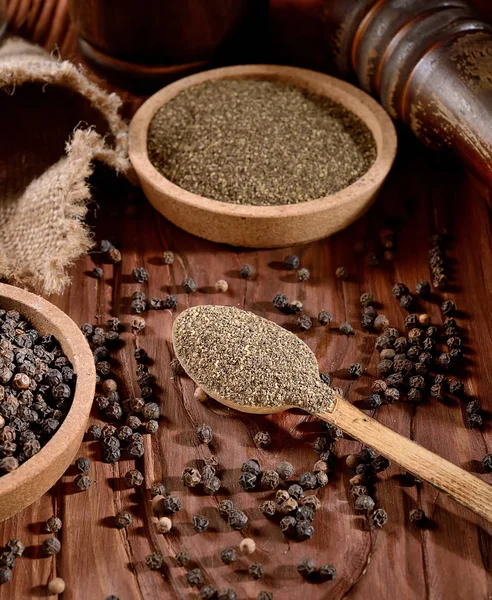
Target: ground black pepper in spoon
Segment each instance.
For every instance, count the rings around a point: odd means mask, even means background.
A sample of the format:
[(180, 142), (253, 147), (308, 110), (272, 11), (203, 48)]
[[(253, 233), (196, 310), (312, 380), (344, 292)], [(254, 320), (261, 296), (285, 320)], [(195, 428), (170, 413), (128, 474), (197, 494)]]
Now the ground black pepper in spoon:
[(176, 354), (185, 371), (209, 396), (230, 407), (245, 412), (266, 414), (298, 407), (315, 414), (323, 420), (343, 430), (452, 497), (465, 506), (492, 522), (492, 489), (485, 483), (463, 470), (383, 426), (344, 400), (320, 379), (316, 358), (307, 345), (294, 335), (274, 323), (250, 313), (233, 307), (215, 306), (197, 306), (186, 310), (176, 319), (173, 329), (173, 341)]

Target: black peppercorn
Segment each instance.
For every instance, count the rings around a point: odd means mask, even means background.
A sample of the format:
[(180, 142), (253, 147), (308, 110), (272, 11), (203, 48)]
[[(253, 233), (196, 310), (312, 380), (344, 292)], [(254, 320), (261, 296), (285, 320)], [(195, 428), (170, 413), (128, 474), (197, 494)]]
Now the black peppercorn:
[(263, 515), (267, 517), (271, 517), (275, 515), (276, 511), (276, 506), (275, 502), (270, 500), (266, 500), (261, 504), (259, 508)]
[(145, 558), (145, 563), (147, 567), (151, 570), (157, 570), (161, 569), (162, 566), (164, 561), (162, 555), (158, 553), (152, 553)]
[(163, 512), (170, 514), (175, 514), (180, 510), (182, 505), (180, 499), (174, 496), (166, 496), (162, 502), (162, 508)]
[(424, 511), (420, 509), (412, 509), (409, 513), (409, 521), (419, 526), (421, 526), (425, 523), (426, 519), (426, 517)]
[(454, 313), (456, 309), (455, 303), (454, 302), (450, 300), (445, 300), (441, 305), (441, 311), (443, 315), (450, 315)]
[(237, 553), (235, 549), (231, 547), (227, 547), (221, 551), (220, 557), (222, 562), (227, 565), (234, 563), (237, 559)]
[[(85, 474), (80, 474), (74, 479), (74, 483), (78, 490), (81, 491), (85, 491), (91, 486), (92, 482), (90, 478)], [(109, 461), (104, 461), (107, 462), (111, 462)]]
[(11, 569), (7, 567), (0, 567), (0, 585), (7, 583), (12, 580), (13, 573)]
[(184, 567), (189, 564), (190, 560), (190, 558), (189, 554), (185, 551), (182, 551), (177, 554), (175, 558), (177, 563), (179, 567)]
[(319, 575), (320, 579), (324, 581), (328, 580), (332, 580), (336, 578), (336, 569), (333, 565), (329, 564), (324, 564), (319, 567)]
[(305, 472), (300, 475), (298, 481), (299, 485), (304, 489), (314, 489), (316, 486), (316, 477), (314, 474), (309, 472)]
[(284, 258), (284, 265), (286, 269), (291, 270), (298, 269), (298, 268), (300, 264), (300, 260), (298, 256), (296, 255), (289, 255)]
[(297, 320), (297, 324), (299, 328), (302, 332), (305, 332), (310, 330), (312, 326), (312, 320), (309, 316), (305, 315), (301, 315)]
[(239, 478), (239, 482), (243, 490), (247, 491), (251, 491), (255, 489), (257, 482), (257, 476), (249, 472), (243, 472)]
[(208, 444), (212, 441), (213, 436), (213, 432), (210, 426), (205, 424), (201, 424), (196, 428), (196, 432), (198, 439), (201, 443)]
[(279, 524), (282, 532), (286, 535), (290, 536), (294, 534), (296, 530), (297, 520), (291, 516), (287, 516), (282, 518)]
[(132, 522), (133, 518), (131, 514), (127, 511), (123, 510), (118, 512), (115, 516), (115, 526), (119, 529), (123, 529), (129, 527), (129, 526)]
[(315, 572), (316, 568), (316, 563), (311, 559), (306, 557), (301, 559), (297, 565), (297, 571), (304, 577), (308, 577)]
[(319, 324), (323, 326), (328, 325), (330, 324), (332, 320), (332, 316), (329, 312), (325, 311), (321, 311), (318, 315), (317, 319), (318, 319)]
[(265, 470), (261, 477), (261, 485), (263, 489), (268, 490), (272, 490), (277, 488), (280, 482), (280, 478), (277, 472), (272, 470)]
[(349, 272), (348, 274), (348, 270), (345, 266), (341, 266), (336, 269), (335, 274), (336, 278), (341, 280), (345, 280), (348, 278)]
[(354, 363), (349, 366), (348, 373), (351, 378), (356, 379), (357, 379), (363, 375), (364, 371), (364, 367), (362, 364), (358, 363)]
[(254, 437), (254, 442), (257, 447), (266, 447), (270, 445), (271, 443), (271, 437), (269, 433), (264, 431), (259, 431), (261, 432), (256, 433)]
[(310, 270), (306, 268), (302, 268), (298, 270), (296, 274), (297, 280), (301, 282), (309, 280), (310, 276)]
[(201, 599), (204, 600), (211, 600), (217, 597), (217, 590), (214, 586), (210, 585), (205, 585), (200, 588), (199, 594)]
[(354, 335), (355, 331), (350, 323), (346, 322), (342, 323), (339, 327), (340, 332), (345, 335)]
[(197, 533), (201, 533), (205, 532), (208, 528), (209, 524), (209, 521), (205, 516), (201, 515), (194, 515), (192, 520), (193, 524), (193, 527)]
[(243, 279), (250, 279), (254, 276), (255, 272), (255, 270), (253, 266), (249, 264), (243, 264), (240, 270), (240, 274)]
[(371, 394), (368, 398), (367, 403), (368, 401), (368, 406), (373, 409), (375, 409), (381, 406), (382, 404), (382, 399), (380, 395), (378, 394)]
[(295, 534), (297, 539), (302, 540), (309, 539), (313, 536), (314, 532), (314, 528), (309, 521), (305, 520), (296, 521), (295, 530)]
[(54, 555), (58, 554), (61, 548), (61, 545), (58, 539), (54, 537), (49, 537), (43, 541), (42, 545), (42, 549), (43, 553), (47, 556)]
[(187, 294), (191, 294), (195, 292), (197, 288), (197, 285), (194, 279), (190, 278), (185, 278), (182, 283), (182, 287), (185, 293)]
[(88, 473), (90, 468), (90, 462), (87, 458), (81, 457), (77, 459), (75, 464), (78, 470), (82, 473)]
[(273, 302), (273, 306), (279, 310), (284, 311), (288, 304), (288, 297), (283, 294), (279, 293), (274, 297)]
[(237, 530), (241, 530), (245, 528), (248, 522), (248, 518), (246, 514), (242, 511), (238, 509), (234, 509), (229, 512), (228, 517), (228, 523), (233, 529)]
[(392, 289), (392, 294), (398, 299), (399, 299), (403, 296), (408, 294), (408, 289), (406, 285), (402, 283), (395, 283)]
[(255, 580), (260, 579), (264, 577), (264, 568), (262, 564), (258, 562), (253, 562), (248, 568), (248, 572), (252, 575)]

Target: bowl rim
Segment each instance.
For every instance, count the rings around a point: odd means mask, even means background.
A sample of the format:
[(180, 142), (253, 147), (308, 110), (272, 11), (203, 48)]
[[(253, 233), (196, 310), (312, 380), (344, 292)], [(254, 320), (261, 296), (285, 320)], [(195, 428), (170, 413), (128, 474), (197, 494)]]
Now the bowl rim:
[(96, 376), (94, 361), (90, 347), (80, 329), (70, 317), (52, 303), (37, 295), (17, 287), (6, 284), (0, 282), (0, 308), (2, 308), (4, 299), (11, 300), (20, 307), (19, 312), (31, 322), (33, 312), (55, 329), (60, 329), (64, 332), (63, 336), (55, 335), (63, 350), (66, 355), (71, 354), (71, 359), (72, 366), (77, 375), (75, 391), (70, 409), (60, 427), (53, 437), (43, 446), (39, 452), (22, 464), (15, 471), (0, 476), (0, 496), (8, 494), (61, 458), (74, 438), (79, 434), (81, 427), (85, 428), (92, 407), (95, 390)]
[[(383, 107), (366, 93), (351, 84), (326, 74), (303, 68), (276, 65), (255, 64), (216, 68), (182, 78), (164, 87), (144, 102), (132, 119), (129, 129), (129, 156), (137, 175), (156, 190), (169, 196), (187, 206), (230, 217), (267, 219), (290, 218), (325, 211), (332, 206), (338, 209), (363, 193), (380, 185), (387, 175), (396, 156), (397, 140), (395, 128), (390, 117)], [(341, 104), (358, 116), (370, 130), (376, 140), (377, 156), (370, 168), (355, 182), (333, 194), (295, 204), (268, 206), (246, 204), (238, 205), (213, 199), (193, 193), (175, 184), (159, 172), (150, 161), (147, 151), (147, 134), (149, 125), (157, 110), (183, 90), (203, 82), (222, 79), (255, 78), (284, 81), (326, 96)]]

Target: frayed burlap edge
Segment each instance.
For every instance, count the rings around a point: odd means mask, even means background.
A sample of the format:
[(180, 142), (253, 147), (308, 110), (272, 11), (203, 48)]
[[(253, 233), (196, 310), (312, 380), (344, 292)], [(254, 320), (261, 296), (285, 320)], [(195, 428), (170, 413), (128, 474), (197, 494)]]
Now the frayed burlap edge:
[(58, 60), (40, 48), (17, 38), (9, 38), (0, 45), (0, 91), (15, 95), (15, 89), (27, 82), (66, 87), (78, 93), (103, 115), (108, 124), (110, 134), (114, 141), (111, 147), (107, 145), (105, 139), (92, 129), (76, 130), (66, 145), (66, 155), (27, 187), (22, 196), (31, 193), (43, 177), (57, 177), (62, 173), (65, 193), (56, 199), (62, 203), (64, 217), (56, 227), (63, 242), (51, 256), (46, 256), (41, 268), (32, 269), (28, 261), (24, 261), (15, 247), (15, 238), (11, 232), (2, 239), (12, 241), (0, 247), (0, 275), (15, 284), (31, 288), (43, 294), (61, 293), (71, 281), (65, 270), (76, 260), (86, 253), (92, 246), (90, 231), (85, 225), (86, 205), (90, 198), (90, 191), (86, 181), (92, 172), (92, 164), (94, 160), (102, 161), (119, 172), (127, 171), (129, 164), (127, 153), (127, 126), (118, 114), (121, 102), (117, 94), (107, 94), (87, 79), (83, 72), (70, 62)]

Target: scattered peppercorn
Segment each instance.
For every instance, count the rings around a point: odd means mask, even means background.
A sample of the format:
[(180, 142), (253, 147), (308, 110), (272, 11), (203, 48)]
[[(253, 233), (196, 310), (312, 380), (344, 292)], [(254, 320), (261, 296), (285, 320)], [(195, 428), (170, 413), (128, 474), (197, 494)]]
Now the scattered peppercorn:
[(256, 549), (256, 544), (254, 540), (250, 538), (245, 538), (240, 542), (239, 547), (240, 552), (244, 555), (250, 555), (254, 553)]
[(59, 577), (57, 577), (50, 580), (47, 587), (49, 593), (54, 595), (63, 593), (65, 590), (66, 585), (63, 579)]
[(161, 569), (162, 566), (164, 561), (162, 555), (159, 553), (152, 553), (147, 556), (146, 555), (145, 562), (146, 566), (151, 570), (157, 570)]
[(215, 284), (215, 288), (218, 293), (224, 293), (228, 291), (228, 285), (227, 281), (223, 280), (217, 280)]
[(237, 555), (236, 550), (232, 547), (227, 547), (221, 551), (220, 557), (222, 562), (227, 565), (234, 563), (237, 559)]
[(195, 292), (197, 288), (197, 285), (194, 279), (190, 278), (185, 278), (182, 283), (182, 287), (185, 293), (187, 294), (191, 294)]
[(193, 527), (197, 533), (201, 533), (205, 532), (208, 528), (209, 524), (209, 521), (205, 516), (201, 515), (194, 515), (192, 520), (193, 524)]
[(271, 437), (269, 433), (264, 431), (259, 431), (254, 437), (254, 442), (256, 446), (260, 448), (269, 446), (271, 443)]
[[(78, 490), (81, 491), (85, 491), (91, 486), (92, 482), (90, 478), (85, 474), (80, 474), (74, 479), (74, 483)], [(112, 449), (106, 449), (108, 450), (106, 451), (110, 450)]]
[(350, 323), (346, 322), (341, 324), (340, 323), (339, 329), (342, 334), (347, 335), (353, 335), (355, 334), (355, 330), (353, 328)]
[(311, 559), (306, 557), (301, 559), (297, 565), (297, 571), (304, 577), (308, 577), (314, 573), (316, 569), (316, 563)]
[(335, 274), (336, 278), (341, 280), (345, 280), (348, 278), (349, 272), (348, 274), (348, 270), (345, 266), (341, 266), (336, 269)]
[(82, 473), (88, 473), (90, 469), (90, 462), (87, 458), (83, 457), (81, 457), (77, 459), (75, 464), (76, 464), (77, 469)]
[(284, 258), (284, 267), (289, 270), (293, 270), (298, 269), (300, 264), (300, 260), (298, 256), (296, 255), (289, 255)]
[(333, 565), (329, 564), (324, 564), (319, 567), (319, 575), (322, 581), (323, 580), (332, 580), (336, 578), (336, 569)]
[(133, 269), (132, 274), (134, 280), (138, 283), (144, 283), (148, 281), (148, 271), (143, 267), (138, 267)]
[(370, 515), (370, 519), (372, 523), (375, 527), (381, 528), (386, 525), (388, 520), (388, 516), (386, 512), (382, 507), (373, 511)]
[(43, 553), (47, 556), (54, 555), (58, 554), (61, 548), (61, 545), (59, 541), (56, 537), (49, 537), (43, 541), (42, 546)]
[(261, 485), (263, 489), (268, 490), (272, 490), (277, 488), (280, 482), (280, 478), (277, 472), (272, 470), (266, 470), (262, 473), (261, 480)]
[(348, 373), (351, 378), (356, 379), (360, 378), (363, 375), (364, 371), (364, 367), (362, 364), (358, 363), (354, 363), (349, 366)]
[(172, 522), (170, 518), (168, 517), (160, 517), (156, 524), (156, 529), (157, 533), (161, 534), (165, 534), (172, 530)]
[(253, 266), (249, 264), (243, 264), (240, 270), (240, 274), (243, 279), (250, 279), (254, 276), (255, 272), (255, 270)]
[(324, 326), (330, 324), (332, 320), (332, 316), (329, 312), (325, 311), (320, 311), (317, 318), (320, 325)]
[(121, 529), (129, 527), (129, 526), (132, 522), (133, 518), (131, 514), (127, 511), (123, 510), (118, 512), (115, 516), (115, 524), (117, 528)]
[(56, 533), (61, 530), (62, 526), (62, 522), (61, 519), (55, 516), (52, 516), (46, 520), (45, 527), (46, 531), (52, 533)]
[(185, 551), (180, 551), (176, 556), (176, 562), (180, 567), (184, 567), (188, 565), (190, 561), (190, 557), (188, 553)]
[(296, 276), (298, 281), (301, 282), (308, 281), (310, 278), (310, 273), (309, 269), (305, 268), (302, 268), (297, 271)]
[(291, 478), (294, 474), (294, 469), (291, 463), (290, 463), (286, 461), (282, 461), (277, 465), (276, 470), (279, 476), (282, 480), (287, 480)]
[(163, 254), (163, 261), (165, 265), (172, 265), (174, 261), (174, 253), (171, 251), (164, 251)]
[(210, 585), (205, 585), (200, 588), (199, 594), (201, 599), (204, 600), (211, 600), (217, 597), (217, 590), (214, 586)]
[(297, 320), (297, 324), (301, 331), (304, 332), (309, 331), (311, 328), (313, 323), (311, 318), (310, 317), (306, 315), (301, 315)]
[(241, 530), (245, 528), (248, 523), (248, 518), (246, 514), (242, 511), (238, 509), (232, 509), (228, 514), (228, 523), (233, 529), (237, 530)]
[(200, 442), (206, 444), (210, 444), (213, 438), (213, 433), (212, 429), (209, 425), (205, 424), (200, 424), (196, 429), (196, 434)]
[(264, 577), (264, 568), (262, 564), (258, 562), (253, 562), (248, 568), (248, 572), (252, 575), (255, 580), (260, 579)]
[(409, 519), (411, 523), (414, 523), (419, 526), (423, 525), (426, 519), (426, 517), (424, 511), (420, 509), (412, 509), (409, 513)]

